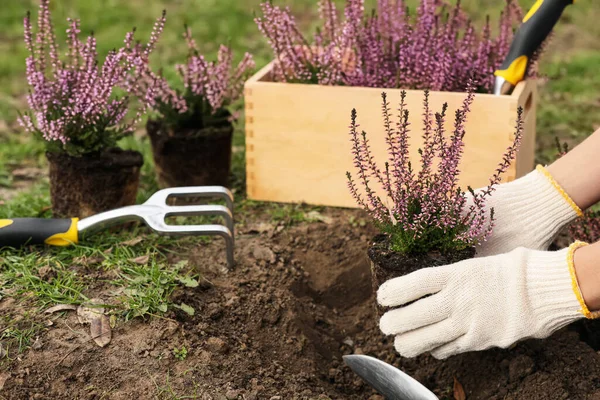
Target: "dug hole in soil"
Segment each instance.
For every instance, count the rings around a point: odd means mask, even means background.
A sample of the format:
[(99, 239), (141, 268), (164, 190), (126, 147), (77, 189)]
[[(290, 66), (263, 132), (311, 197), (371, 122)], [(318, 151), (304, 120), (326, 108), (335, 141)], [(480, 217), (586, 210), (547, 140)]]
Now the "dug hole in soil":
[[(172, 298), (175, 303), (183, 302), (196, 308), (194, 317), (178, 311), (166, 315), (175, 321), (155, 318), (145, 322), (140, 320), (118, 325), (113, 332), (112, 342), (105, 348), (99, 348), (89, 338), (86, 328), (78, 325), (74, 313), (55, 317), (54, 322), (39, 339), (39, 344), (13, 363), (0, 395), (10, 399), (100, 399), (155, 399), (158, 387), (169, 387), (172, 392), (207, 400), (256, 399), (287, 400), (382, 399), (342, 363), (342, 354), (364, 353), (394, 364), (423, 383), (442, 399), (453, 399), (454, 377), (463, 385), (467, 399), (600, 399), (600, 357), (571, 330), (565, 329), (545, 340), (528, 340), (509, 350), (498, 349), (453, 357), (443, 362), (426, 355), (413, 359), (403, 359), (394, 352), (392, 338), (383, 337), (377, 326), (367, 250), (376, 230), (369, 227), (358, 227), (348, 221), (363, 217), (359, 211), (328, 210), (323, 212), (329, 223), (304, 223), (288, 228), (268, 222), (268, 215), (256, 213), (243, 225), (239, 225), (236, 246), (237, 267), (229, 273), (225, 270), (224, 244), (219, 240), (199, 245), (186, 254), (178, 254), (173, 263), (184, 257), (205, 278), (197, 288), (180, 289)], [(103, 284), (108, 278), (102, 268), (91, 266), (82, 272), (96, 277), (97, 284), (89, 289), (88, 297), (109, 296)], [(19, 305), (12, 298), (0, 300), (0, 313), (17, 313)], [(173, 349), (183, 345), (189, 350), (184, 361), (174, 358)]]
[(101, 153), (91, 154), (78, 157), (74, 157), (60, 153), (46, 153), (49, 164), (49, 173), (52, 210), (55, 217), (74, 218), (72, 217), (84, 218), (104, 211), (135, 204), (139, 183), (140, 169), (143, 164), (143, 157), (141, 153), (135, 151), (110, 148)]

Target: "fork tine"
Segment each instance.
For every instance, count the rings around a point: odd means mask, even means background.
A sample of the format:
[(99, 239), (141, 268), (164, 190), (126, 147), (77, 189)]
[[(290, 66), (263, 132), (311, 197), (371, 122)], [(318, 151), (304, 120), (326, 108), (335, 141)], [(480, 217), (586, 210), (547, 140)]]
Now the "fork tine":
[[(189, 187), (178, 187), (162, 189), (149, 198), (143, 205), (158, 207), (161, 211), (145, 215), (144, 219), (149, 226), (160, 234), (171, 235), (217, 235), (226, 239), (227, 261), (229, 269), (234, 267), (234, 245), (235, 241), (233, 211), (234, 211), (233, 194), (226, 188), (222, 186), (191, 186)], [(218, 215), (224, 217), (226, 226), (218, 225), (167, 225), (164, 219), (170, 216), (191, 216), (193, 215)], [(167, 201), (169, 197), (180, 198), (190, 197), (219, 198), (225, 200), (226, 206), (216, 205), (192, 205), (168, 206)]]
[[(212, 215), (218, 215), (224, 218), (226, 226), (230, 231), (233, 238), (234, 236), (234, 224), (232, 212), (227, 207), (219, 205), (191, 205), (189, 206), (167, 206), (165, 213), (165, 217), (176, 216)], [(181, 225), (185, 227), (190, 225)], [(170, 226), (178, 226), (176, 225), (167, 225)]]
[(215, 197), (225, 200), (227, 206), (233, 215), (234, 206), (233, 203), (234, 200), (233, 195), (230, 190), (222, 186), (191, 186), (189, 187), (178, 187), (163, 189), (157, 192), (149, 198), (145, 204), (165, 205), (169, 197), (206, 197), (204, 198)]

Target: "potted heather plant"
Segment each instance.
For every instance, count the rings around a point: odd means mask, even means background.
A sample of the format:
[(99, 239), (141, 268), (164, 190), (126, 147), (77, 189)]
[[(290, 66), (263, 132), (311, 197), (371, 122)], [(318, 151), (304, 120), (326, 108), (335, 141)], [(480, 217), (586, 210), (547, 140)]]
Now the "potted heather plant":
[(244, 82), (254, 67), (253, 57), (247, 52), (235, 69), (232, 65), (233, 57), (232, 50), (224, 45), (220, 46), (216, 62), (208, 61), (199, 52), (190, 30), (187, 26), (184, 34), (189, 50), (186, 64), (176, 66), (182, 82), (182, 88), (175, 89), (161, 76), (154, 74), (148, 67), (144, 74), (147, 86), (157, 83), (156, 96), (149, 101), (149, 106), (155, 113), (148, 121), (146, 127), (151, 142), (160, 187), (214, 185), (227, 186), (230, 172), (233, 128), (234, 117), (227, 107), (240, 98)]
[[(420, 170), (413, 170), (409, 149), (409, 114), (406, 103), (406, 93), (402, 92), (396, 124), (393, 123), (386, 92), (382, 94), (382, 105), (386, 147), (389, 156), (383, 167), (378, 166), (371, 150), (372, 146), (365, 131), (359, 134), (356, 109), (352, 111), (350, 129), (353, 157), (357, 175), (347, 172), (349, 191), (357, 203), (371, 216), (382, 233), (374, 238), (368, 252), (371, 261), (373, 286), (375, 290), (384, 282), (392, 278), (410, 273), (422, 268), (449, 264), (475, 256), (475, 246), (485, 240), (491, 232), (494, 218), (493, 209), (486, 211), (486, 200), (515, 157), (522, 138), (523, 125), (521, 108), (519, 109), (514, 139), (505, 152), (487, 187), (476, 192), (469, 188), (465, 193), (458, 184), (459, 166), (463, 154), (467, 116), (474, 99), (474, 87), (470, 87), (460, 109), (455, 112), (453, 129), (448, 136), (445, 129), (447, 104), (435, 115), (431, 112), (428, 90), (424, 94), (423, 131), (422, 135), (423, 147), (419, 150)], [(375, 190), (374, 183), (380, 185), (380, 190)]]
[[(30, 90), (27, 98), (30, 110), (20, 115), (19, 120), (25, 130), (43, 139), (46, 145), (53, 213), (57, 216), (72, 217), (84, 217), (106, 210), (135, 203), (140, 171), (143, 159), (139, 152), (121, 150), (116, 143), (125, 136), (131, 134), (144, 111), (144, 106), (140, 107), (132, 119), (125, 121), (130, 105), (128, 96), (117, 96), (117, 90), (127, 89), (133, 82), (128, 76), (132, 70), (145, 63), (163, 28), (165, 20), (165, 12), (157, 21), (152, 32), (151, 39), (147, 45), (137, 47), (141, 52), (135, 51), (133, 30), (126, 35), (124, 47), (109, 52), (101, 64), (96, 46), (96, 39), (92, 33), (85, 41), (80, 39), (80, 20), (70, 19), (67, 31), (67, 47), (63, 54), (59, 54), (51, 19), (49, 0), (41, 0), (37, 24), (37, 32), (34, 40), (29, 12), (24, 21), (24, 36), (29, 55), (26, 62), (26, 73)], [(151, 94), (153, 88), (149, 87), (147, 95)]]
[[(457, 1), (453, 6), (442, 0), (420, 0), (415, 12), (409, 12), (404, 0), (378, 0), (374, 13), (364, 12), (364, 0), (346, 0), (343, 12), (337, 9), (333, 0), (321, 0), (318, 5), (322, 25), (310, 39), (304, 36), (289, 9), (265, 1), (256, 22), (273, 49), (275, 59), (251, 78), (245, 85), (246, 119), (247, 188), (250, 199), (352, 207), (356, 204), (338, 177), (352, 166), (352, 158), (342, 150), (346, 145), (347, 110), (358, 106), (365, 111), (363, 126), (382, 135), (379, 121), (373, 118), (380, 93), (384, 87), (391, 97), (398, 98), (401, 90), (406, 90), (408, 108), (413, 114), (419, 112), (417, 105), (425, 89), (430, 90), (431, 104), (438, 108), (445, 102), (455, 109), (462, 100), (468, 79), (478, 82), (469, 121), (470, 141), (463, 158), (462, 182), (477, 187), (485, 185), (499, 158), (510, 143), (513, 117), (519, 105), (524, 108), (523, 144), (516, 163), (510, 164), (504, 179), (510, 180), (529, 172), (534, 164), (536, 87), (533, 80), (522, 81), (510, 96), (492, 96), (494, 73), (506, 55), (522, 13), (516, 1), (508, 0), (495, 28), (489, 17), (482, 29), (476, 29)], [(383, 146), (373, 149), (375, 158), (385, 157)], [(528, 74), (536, 74), (534, 65)]]

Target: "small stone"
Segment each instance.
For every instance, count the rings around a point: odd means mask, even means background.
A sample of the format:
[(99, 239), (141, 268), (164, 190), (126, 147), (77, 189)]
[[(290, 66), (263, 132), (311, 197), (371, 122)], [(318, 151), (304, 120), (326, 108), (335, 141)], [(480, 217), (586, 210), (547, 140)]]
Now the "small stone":
[(2, 390), (6, 382), (10, 377), (11, 376), (10, 373), (6, 372), (1, 372), (0, 375), (0, 390)]
[(209, 328), (209, 324), (205, 322), (199, 322), (196, 326), (197, 329), (203, 331), (201, 330), (205, 330)]
[(179, 327), (178, 323), (169, 321), (166, 326), (162, 331), (162, 338), (165, 338), (171, 336), (176, 333)]
[(344, 339), (343, 343), (350, 347), (353, 347), (354, 345), (354, 343), (352, 339), (348, 338), (347, 338), (345, 339)]
[(261, 246), (255, 246), (252, 250), (252, 254), (255, 259), (260, 260), (266, 261), (272, 263), (276, 262), (276, 256), (274, 252), (269, 248)]
[(207, 339), (206, 345), (208, 349), (212, 352), (219, 353), (224, 353), (228, 350), (228, 346), (226, 342), (223, 340), (219, 338), (215, 337), (211, 337)]
[(354, 349), (354, 354), (364, 354), (363, 350), (361, 349), (363, 348), (358, 347)]
[(262, 320), (271, 325), (275, 325), (279, 320), (280, 318), (280, 314), (279, 310), (275, 309), (276, 310), (273, 310), (263, 318), (264, 319)]
[(218, 320), (223, 314), (223, 310), (221, 306), (217, 303), (212, 302), (214, 303), (209, 303), (207, 306), (207, 314), (210, 318), (214, 320)]
[(132, 349), (134, 354), (140, 354), (154, 350), (156, 343), (154, 340), (150, 339), (145, 339), (143, 340), (134, 342), (133, 349)]
[(161, 350), (156, 349), (152, 351), (148, 354), (152, 357), (155, 358), (161, 357), (160, 356), (162, 352)]
[(268, 400), (280, 400), (283, 398), (280, 396), (273, 396)]
[(237, 399), (239, 395), (238, 391), (231, 389), (230, 389), (226, 392), (225, 396), (227, 399), (228, 400), (235, 400)]
[(239, 297), (234, 294), (229, 294), (231, 295), (227, 295), (224, 297), (228, 298), (225, 304), (226, 307), (230, 307), (233, 306), (239, 302)]
[(36, 338), (34, 342), (31, 347), (32, 347), (33, 350), (40, 350), (43, 346), (43, 345), (42, 341), (38, 338)]
[(207, 365), (209, 364), (212, 358), (212, 356), (210, 352), (203, 350), (202, 350), (198, 353), (198, 357), (202, 364)]

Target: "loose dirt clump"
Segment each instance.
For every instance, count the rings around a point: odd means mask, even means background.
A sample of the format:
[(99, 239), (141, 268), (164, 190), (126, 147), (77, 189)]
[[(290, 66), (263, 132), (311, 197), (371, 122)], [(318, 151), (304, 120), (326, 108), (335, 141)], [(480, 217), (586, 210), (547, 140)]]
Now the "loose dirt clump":
[[(392, 339), (384, 337), (378, 329), (375, 302), (372, 293), (367, 248), (376, 231), (370, 227), (358, 227), (348, 222), (362, 215), (356, 211), (330, 210), (325, 213), (330, 223), (303, 223), (284, 229), (275, 223), (265, 223), (267, 216), (259, 215), (238, 228), (236, 247), (237, 267), (226, 273), (222, 242), (218, 241), (199, 245), (183, 255), (203, 278), (198, 287), (177, 289), (172, 300), (176, 303), (184, 302), (196, 309), (193, 316), (178, 310), (167, 315), (170, 319), (135, 320), (115, 327), (111, 344), (104, 348), (96, 346), (72, 313), (57, 318), (34, 349), (29, 350), (10, 366), (10, 374), (0, 394), (9, 399), (144, 399), (189, 397), (208, 400), (257, 399), (277, 400), (382, 399), (343, 364), (342, 354), (369, 354), (400, 367), (430, 388), (442, 399), (453, 399), (452, 387), (455, 378), (463, 385), (468, 399), (600, 399), (600, 357), (573, 332), (566, 329), (545, 340), (530, 340), (507, 350), (498, 349), (454, 357), (442, 362), (427, 356), (403, 360), (394, 352)], [(14, 301), (7, 308), (19, 307)]]

